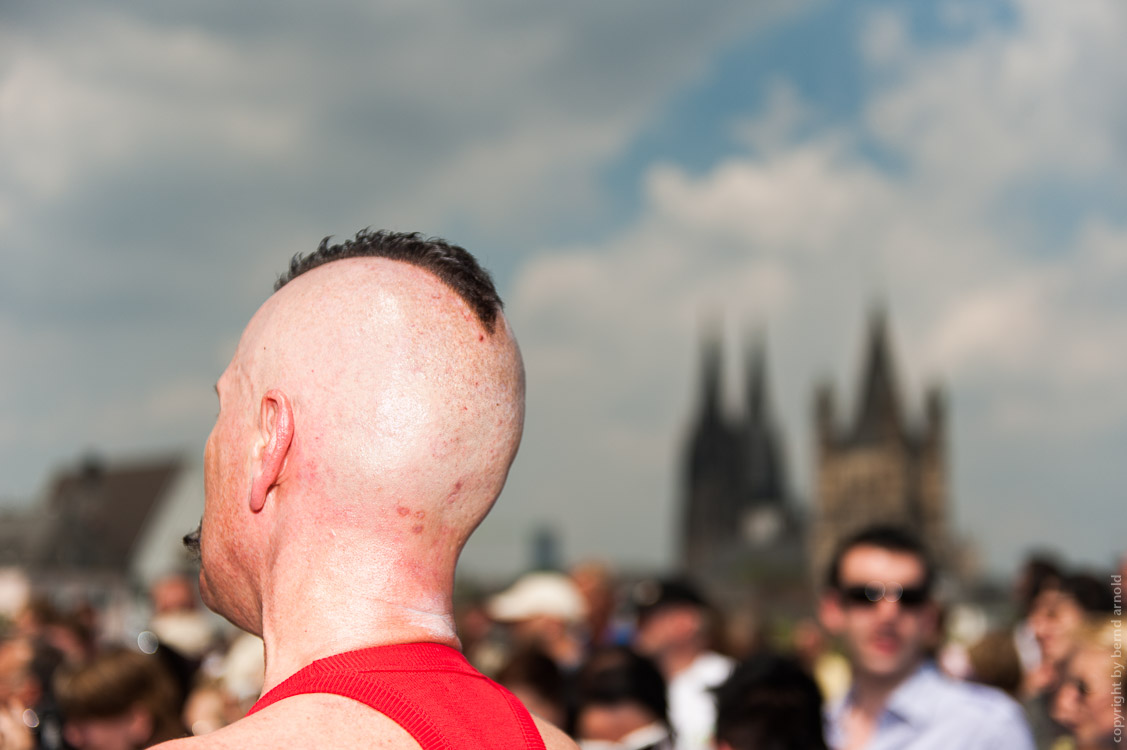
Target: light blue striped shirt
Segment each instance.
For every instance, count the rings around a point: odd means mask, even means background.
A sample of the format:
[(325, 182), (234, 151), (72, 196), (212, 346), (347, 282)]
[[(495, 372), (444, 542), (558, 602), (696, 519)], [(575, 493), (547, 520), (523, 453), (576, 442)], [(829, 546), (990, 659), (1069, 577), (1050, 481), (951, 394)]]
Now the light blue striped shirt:
[[(896, 688), (890, 696), (866, 750), (1033, 750), (1034, 743), (1020, 706), (999, 690), (980, 685), (958, 681), (940, 673), (932, 663), (926, 663)], [(851, 694), (827, 712), (827, 740), (831, 748), (843, 748), (846, 740), (843, 723), (850, 707)]]

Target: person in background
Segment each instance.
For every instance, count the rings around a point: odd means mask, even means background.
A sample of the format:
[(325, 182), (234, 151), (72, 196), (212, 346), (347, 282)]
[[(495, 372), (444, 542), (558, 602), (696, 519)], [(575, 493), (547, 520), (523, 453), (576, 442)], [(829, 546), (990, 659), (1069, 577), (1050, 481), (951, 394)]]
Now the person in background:
[(217, 644), (218, 636), (214, 622), (201, 608), (198, 601), (196, 584), (185, 575), (173, 573), (156, 579), (149, 587), (149, 598), (152, 608), (149, 628), (157, 638), (158, 645), (156, 653), (175, 682), (182, 701), (181, 710), (195, 687), (195, 678), (205, 656)]
[(792, 637), (793, 649), (795, 657), (806, 672), (812, 676), (817, 684), (825, 702), (834, 703), (844, 698), (851, 681), (849, 662), (841, 653), (829, 646), (823, 628), (812, 618), (807, 617), (799, 620), (795, 625)]
[(1022, 682), (1022, 664), (1010, 630), (1003, 629), (988, 632), (967, 650), (970, 672), (969, 677), (971, 681), (998, 688), (1011, 697), (1018, 699)]
[(1123, 664), (1121, 631), (1117, 642), (1116, 627), (1110, 620), (1090, 623), (1081, 630), (1076, 640), (1077, 645), (1064, 664), (1060, 686), (1056, 693), (1052, 711), (1054, 719), (1066, 729), (1073, 742), (1074, 750), (1109, 750), (1120, 746), (1121, 733), (1118, 737), (1115, 732), (1123, 730)]
[(487, 599), (476, 590), (472, 595), (456, 599), (454, 612), (456, 628), (463, 652), (472, 665), (478, 670), (489, 677), (495, 677), (510, 656), (507, 628), (494, 621), (487, 613)]
[(583, 750), (672, 750), (673, 746), (667, 707), (666, 684), (655, 664), (650, 660), (625, 647), (608, 647), (594, 652), (578, 676), (578, 706), (574, 734)]
[(569, 681), (561, 671), (557, 663), (537, 648), (531, 647), (517, 652), (511, 656), (495, 677), (496, 681), (508, 689), (534, 714), (565, 730), (569, 724)]
[(1100, 577), (1087, 573), (1074, 573), (1061, 576), (1041, 589), (1033, 603), (1029, 619), (1032, 631), (1040, 648), (1042, 674), (1032, 686), (1034, 690), (1052, 689), (1056, 682), (1060, 668), (1074, 647), (1075, 640), (1088, 619), (1108, 615), (1113, 607), (1110, 589)]
[[(195, 675), (181, 712), (183, 722), (193, 735), (208, 734), (232, 723), (244, 716), (262, 693), (264, 666), (263, 641), (256, 636), (241, 631), (230, 642), (224, 653), (213, 653)], [(156, 655), (162, 654), (159, 648)]]
[(1038, 749), (1043, 750), (1056, 746), (1067, 730), (1054, 719), (1055, 696), (1062, 682), (1065, 663), (1075, 648), (1077, 639), (1091, 620), (1108, 616), (1113, 605), (1110, 589), (1099, 577), (1086, 573), (1062, 573), (1042, 586), (1033, 602), (1028, 622), (1040, 650), (1040, 662), (1036, 669), (1026, 674), (1023, 686), (1024, 704)]
[(55, 690), (64, 718), (64, 736), (69, 744), (79, 750), (137, 750), (188, 734), (179, 720), (179, 697), (173, 681), (157, 657), (120, 647), (103, 650), (85, 664), (60, 668), (55, 680)]
[(529, 649), (538, 650), (553, 660), (563, 672), (574, 672), (582, 662), (585, 654), (585, 644), (580, 630), (587, 612), (585, 600), (573, 580), (565, 574), (549, 571), (534, 571), (523, 575), (509, 588), (491, 597), (487, 602), (486, 611), (493, 620), (508, 626), (514, 654)]
[(710, 745), (715, 722), (715, 702), (711, 691), (728, 677), (734, 664), (731, 659), (712, 650), (712, 634), (716, 628), (716, 615), (695, 587), (683, 581), (670, 580), (662, 582), (649, 581), (638, 584), (634, 591), (637, 608), (637, 628), (634, 645), (635, 649), (655, 662), (666, 681), (670, 720), (677, 750), (706, 750)]
[(593, 648), (626, 644), (629, 639), (629, 633), (622, 632), (615, 620), (617, 604), (615, 579), (611, 569), (607, 564), (592, 559), (578, 563), (570, 569), (570, 576), (586, 602), (586, 613), (585, 622), (587, 643)]
[(69, 610), (61, 610), (42, 594), (31, 597), (22, 610), (15, 618), (13, 635), (19, 635), (33, 642), (44, 643), (59, 651), (67, 662), (83, 661), (94, 653), (96, 637), (96, 614), (90, 605), (84, 602)]
[(836, 750), (849, 750), (890, 748), (984, 750), (1028, 750), (1034, 745), (1019, 706), (1001, 692), (987, 687), (959, 682), (941, 674), (926, 653), (937, 637), (938, 608), (931, 595), (934, 571), (922, 543), (906, 531), (893, 527), (872, 527), (845, 540), (834, 553), (819, 606), (821, 619), (828, 631), (842, 638), (851, 662), (853, 683), (843, 702), (829, 708), (826, 740)]
[(1023, 676), (1023, 693), (1029, 692), (1025, 684), (1033, 685), (1037, 680), (1036, 676), (1042, 663), (1041, 649), (1034, 633), (1030, 618), (1034, 605), (1042, 591), (1059, 585), (1062, 574), (1061, 568), (1055, 557), (1042, 553), (1034, 553), (1027, 558), (1020, 569), (1013, 587), (1013, 596), (1018, 614), (1018, 621), (1014, 628), (1013, 635), (1015, 645), (1021, 660)]
[(716, 644), (722, 644), (722, 652), (734, 660), (739, 661), (768, 648), (771, 636), (769, 625), (764, 622), (760, 608), (749, 603), (743, 603), (724, 610), (722, 620), (722, 632), (716, 633)]
[(738, 665), (727, 680), (716, 689), (717, 713), (715, 736), (715, 750), (826, 750), (823, 728), (821, 692), (813, 679), (795, 660), (766, 652), (752, 656)]
[(65, 655), (41, 637), (34, 637), (24, 634), (0, 640), (0, 750), (57, 750), (64, 747), (62, 732), (62, 722), (53, 687), (53, 678), (56, 671), (64, 662)]

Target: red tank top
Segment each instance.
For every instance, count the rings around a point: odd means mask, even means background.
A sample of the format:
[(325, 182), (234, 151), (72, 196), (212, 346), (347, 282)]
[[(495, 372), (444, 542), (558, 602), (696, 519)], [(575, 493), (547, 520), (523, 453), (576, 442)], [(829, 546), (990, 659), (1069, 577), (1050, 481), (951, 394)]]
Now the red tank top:
[(545, 746), (529, 712), (509, 691), (476, 671), (461, 653), (450, 647), (429, 643), (415, 643), (368, 648), (332, 656), (317, 661), (302, 669), (261, 697), (248, 713), (252, 714), (282, 699), (300, 694), (329, 693), (354, 699), (386, 715), (408, 732), (426, 750), (491, 750), (500, 749), (545, 750)]

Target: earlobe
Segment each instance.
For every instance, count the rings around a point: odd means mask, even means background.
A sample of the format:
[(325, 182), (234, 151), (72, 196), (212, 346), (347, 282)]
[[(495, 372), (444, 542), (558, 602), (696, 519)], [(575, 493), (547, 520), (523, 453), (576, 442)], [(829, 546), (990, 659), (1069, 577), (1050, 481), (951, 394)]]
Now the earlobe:
[(252, 512), (258, 513), (264, 508), (270, 492), (277, 483), (283, 469), (293, 437), (294, 425), (292, 405), (287, 395), (279, 389), (271, 389), (264, 395), (261, 403), (259, 429), (264, 441), (250, 490), (249, 504)]
[(841, 604), (840, 600), (832, 593), (826, 593), (822, 595), (819, 604), (819, 619), (824, 629), (831, 634), (835, 635), (839, 634), (842, 628), (843, 616)]

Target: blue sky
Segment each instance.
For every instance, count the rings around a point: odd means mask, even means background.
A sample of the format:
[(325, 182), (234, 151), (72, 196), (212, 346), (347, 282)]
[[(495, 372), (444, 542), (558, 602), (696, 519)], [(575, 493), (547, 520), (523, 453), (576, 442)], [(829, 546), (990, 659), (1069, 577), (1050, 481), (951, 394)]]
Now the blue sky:
[(216, 409), (212, 387), (240, 332), (290, 255), (368, 225), (437, 233), (470, 247), (495, 271), (526, 358), (530, 389), (526, 440), (500, 504), (465, 553), (469, 570), (512, 572), (528, 558), (527, 536), (539, 525), (558, 526), (567, 558), (603, 556), (629, 566), (661, 566), (672, 560), (682, 443), (694, 406), (701, 318), (720, 315), (727, 335), (732, 395), (738, 390), (740, 347), (756, 330), (767, 330), (772, 388), (798, 494), (810, 495), (810, 398), (815, 382), (832, 379), (845, 406), (851, 406), (867, 311), (879, 299), (889, 308), (904, 400), (917, 411), (924, 386), (942, 382), (950, 400), (953, 525), (992, 569), (1007, 573), (1030, 546), (1055, 546), (1077, 562), (1106, 565), (1121, 551), (1123, 458), (1127, 449), (1127, 142), (1127, 10), (1116, 0), (695, 3), (630, 1), (545, 7), (510, 2), (324, 3), (195, 3), (190, 9), (122, 2), (6, 4), (0, 11), (0, 343), (0, 496), (19, 503), (41, 489), (49, 472), (93, 448), (117, 458), (178, 449), (198, 456)]

